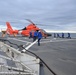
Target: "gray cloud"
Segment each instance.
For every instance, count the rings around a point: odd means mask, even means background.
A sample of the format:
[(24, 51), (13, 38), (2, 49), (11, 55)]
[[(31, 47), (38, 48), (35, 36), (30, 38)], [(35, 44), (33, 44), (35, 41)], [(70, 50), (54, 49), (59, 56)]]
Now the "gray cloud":
[[(40, 23), (44, 25), (36, 25), (42, 28), (52, 29), (59, 30), (57, 29), (63, 30), (61, 29), (66, 30), (64, 29), (69, 30), (76, 30), (76, 24), (75, 26), (76, 22), (76, 1), (74, 0), (31, 0), (33, 1), (27, 0), (0, 0), (0, 24), (3, 24), (7, 21), (11, 22), (13, 26), (17, 26), (16, 27), (20, 25), (20, 27), (22, 27), (26, 26), (28, 22), (29, 25), (29, 22), (25, 21), (25, 19), (30, 19), (34, 22), (37, 23), (41, 24)], [(73, 29), (68, 28), (70, 27)], [(22, 23), (22, 26), (21, 25)]]

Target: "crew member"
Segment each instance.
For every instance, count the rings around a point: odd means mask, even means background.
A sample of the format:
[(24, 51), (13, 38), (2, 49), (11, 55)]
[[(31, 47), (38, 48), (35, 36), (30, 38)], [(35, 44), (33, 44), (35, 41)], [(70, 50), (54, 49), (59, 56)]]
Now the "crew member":
[(42, 37), (42, 34), (39, 30), (38, 35), (38, 46), (40, 46), (40, 41)]
[(38, 35), (38, 31), (35, 31), (34, 34), (33, 38), (33, 42), (37, 39)]
[(64, 33), (62, 33), (62, 38), (64, 38)]
[(54, 33), (54, 38), (56, 38), (56, 33)]
[(68, 34), (68, 38), (70, 38), (71, 40), (70, 33), (68, 33)]
[(57, 38), (60, 38), (60, 36), (58, 32), (57, 34)]
[(30, 30), (29, 36), (30, 34), (29, 39), (32, 38), (32, 32)]

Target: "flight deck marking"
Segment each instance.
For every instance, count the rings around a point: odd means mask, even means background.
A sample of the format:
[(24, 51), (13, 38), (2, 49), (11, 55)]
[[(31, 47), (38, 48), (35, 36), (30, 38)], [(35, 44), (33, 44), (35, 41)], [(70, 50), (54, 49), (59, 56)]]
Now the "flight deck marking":
[(27, 43), (25, 42), (30, 43), (32, 43), (27, 41), (26, 41), (14, 38), (7, 38), (10, 39), (19, 41)]
[(45, 43), (56, 42), (67, 41), (76, 40), (76, 39), (61, 39), (63, 40), (59, 39), (53, 39), (51, 40), (42, 42), (40, 43)]
[(21, 51), (26, 52), (26, 50), (27, 50), (35, 44), (38, 40), (37, 39), (28, 46), (24, 49)]
[[(67, 41), (76, 40), (76, 39), (60, 39), (54, 38), (50, 40), (50, 38), (48, 41), (44, 41), (42, 38), (43, 42), (40, 43), (45, 43), (56, 42)], [(29, 43), (33, 43), (31, 42), (30, 42), (18, 39), (14, 38), (7, 38), (10, 39), (19, 41), (27, 43), (25, 42)]]

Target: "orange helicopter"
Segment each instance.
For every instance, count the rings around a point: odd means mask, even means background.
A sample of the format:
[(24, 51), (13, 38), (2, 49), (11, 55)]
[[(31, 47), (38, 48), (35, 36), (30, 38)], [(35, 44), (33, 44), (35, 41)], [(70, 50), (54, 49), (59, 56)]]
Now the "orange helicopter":
[(24, 28), (20, 30), (14, 30), (10, 24), (9, 22), (6, 22), (7, 27), (6, 31), (2, 31), (3, 34), (2, 35), (3, 38), (7, 32), (8, 35), (14, 35), (15, 36), (19, 34), (21, 34), (23, 36), (27, 36), (28, 37), (30, 32), (34, 33), (34, 32), (38, 30), (39, 31), (41, 31), (43, 37), (45, 38), (50, 34), (45, 33), (47, 32), (45, 31), (44, 30), (37, 27), (32, 21), (27, 19), (30, 23), (31, 21), (31, 24), (30, 24)]

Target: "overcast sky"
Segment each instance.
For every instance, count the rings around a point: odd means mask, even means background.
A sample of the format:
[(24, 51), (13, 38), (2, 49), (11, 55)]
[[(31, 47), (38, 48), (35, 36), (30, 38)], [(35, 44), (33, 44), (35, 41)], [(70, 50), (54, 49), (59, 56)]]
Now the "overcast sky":
[(76, 0), (0, 0), (0, 28), (5, 26), (7, 20), (8, 21), (9, 21), (13, 27), (20, 28), (22, 28), (28, 25), (30, 23), (24, 19), (29, 19), (33, 21), (33, 22), (37, 24), (37, 26), (44, 29), (55, 30), (72, 31), (76, 31)]

